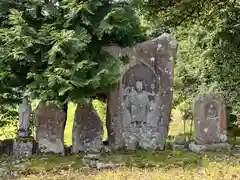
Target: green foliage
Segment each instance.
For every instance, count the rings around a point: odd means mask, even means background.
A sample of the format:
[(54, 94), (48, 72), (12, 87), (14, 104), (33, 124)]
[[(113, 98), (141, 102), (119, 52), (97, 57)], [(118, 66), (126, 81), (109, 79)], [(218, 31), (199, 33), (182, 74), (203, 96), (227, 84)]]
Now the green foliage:
[[(232, 4), (221, 7), (221, 13), (216, 12), (215, 17), (213, 15), (213, 21), (206, 22), (207, 15), (202, 17), (194, 26), (188, 26), (178, 28), (176, 34), (182, 44), (180, 51), (180, 59), (177, 63), (175, 85), (177, 90), (176, 93), (176, 102), (180, 102), (185, 99), (185, 104), (189, 104), (198, 93), (219, 92), (223, 95), (227, 106), (233, 110), (228, 111), (229, 123), (230, 127), (233, 119), (229, 117), (235, 117), (235, 123), (240, 123), (240, 105), (237, 99), (240, 97), (239, 88), (240, 80), (238, 76), (240, 67), (239, 55), (239, 39), (238, 35), (240, 31), (239, 26), (240, 20), (239, 12), (240, 8), (236, 4)], [(189, 109), (191, 107), (186, 105), (185, 109)], [(217, 23), (212, 23), (217, 21)]]
[(240, 25), (240, 6), (239, 1), (226, 0), (222, 1), (215, 0), (211, 1), (199, 0), (182, 0), (184, 1), (168, 0), (138, 1), (133, 0), (133, 3), (143, 18), (142, 22), (145, 27), (148, 27), (148, 34), (154, 37), (160, 35), (162, 32), (172, 30), (172, 31), (179, 43), (179, 48), (178, 57), (175, 68), (174, 91), (174, 105), (181, 110), (184, 119), (193, 119), (192, 110), (195, 97), (200, 93), (221, 93), (226, 103), (228, 116), (228, 122), (230, 134), (234, 136), (239, 136), (240, 131), (238, 127), (240, 123), (240, 105), (239, 100), (240, 94), (240, 80), (239, 76), (240, 68), (240, 43)]
[[(27, 89), (31, 91), (34, 97), (43, 100), (53, 101), (65, 103), (70, 100), (75, 102), (79, 102), (85, 98), (89, 98), (95, 96), (100, 93), (104, 93), (110, 88), (114, 88), (122, 65), (120, 59), (115, 58), (106, 53), (101, 51), (102, 47), (107, 45), (116, 44), (122, 46), (130, 46), (141, 39), (139, 21), (131, 7), (126, 4), (113, 2), (104, 0), (78, 1), (74, 0), (50, 1), (31, 1), (27, 0), (23, 1), (11, 1), (1, 0), (0, 3), (2, 11), (0, 17), (2, 20), (0, 31), (0, 77), (1, 81), (0, 88), (0, 94), (6, 93), (10, 96), (17, 96), (16, 99), (21, 98), (21, 93)], [(20, 91), (12, 91), (16, 87)], [(4, 100), (10, 100), (6, 96)]]
[(10, 105), (6, 106), (7, 105), (3, 106), (4, 105), (0, 106), (0, 127), (6, 126), (7, 125), (15, 123), (13, 121), (17, 122), (18, 118), (18, 112), (16, 111), (16, 107), (14, 106), (8, 106)]

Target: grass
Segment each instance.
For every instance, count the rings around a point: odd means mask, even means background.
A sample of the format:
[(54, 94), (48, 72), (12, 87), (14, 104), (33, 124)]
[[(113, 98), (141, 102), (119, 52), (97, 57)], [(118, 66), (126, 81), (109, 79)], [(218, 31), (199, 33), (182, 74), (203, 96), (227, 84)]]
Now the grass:
[(84, 163), (83, 158), (83, 154), (71, 155), (64, 157), (59, 157), (55, 155), (34, 156), (22, 162), (16, 162), (16, 160), (6, 157), (1, 157), (3, 160), (0, 166), (0, 170), (5, 169), (5, 179), (17, 179), (22, 180), (26, 179), (30, 180), (41, 179), (64, 179), (95, 180), (104, 179), (108, 180), (119, 179), (145, 180), (156, 179), (200, 179), (240, 179), (240, 159), (230, 155), (231, 154), (215, 153), (207, 153), (204, 155), (197, 155), (191, 152), (175, 151), (167, 150), (163, 152), (154, 152), (156, 153), (141, 151), (134, 153), (124, 153), (118, 152), (108, 155), (102, 154), (98, 161), (107, 162), (122, 163), (124, 165), (117, 169), (97, 170), (93, 163)]

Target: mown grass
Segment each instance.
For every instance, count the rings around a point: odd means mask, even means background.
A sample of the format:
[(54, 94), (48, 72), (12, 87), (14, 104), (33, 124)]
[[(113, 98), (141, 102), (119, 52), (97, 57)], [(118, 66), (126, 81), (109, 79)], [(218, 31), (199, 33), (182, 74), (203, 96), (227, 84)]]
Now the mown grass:
[(223, 179), (230, 180), (236, 180), (240, 178), (240, 172), (238, 167), (230, 166), (224, 163), (219, 166), (213, 165), (211, 167), (203, 168), (196, 170), (189, 170), (187, 171), (181, 168), (174, 168), (167, 170), (156, 168), (149, 168), (145, 169), (137, 168), (125, 168), (114, 170), (107, 170), (99, 172), (93, 171), (87, 175), (79, 171), (71, 171), (73, 170), (65, 171), (61, 171), (57, 173), (52, 172), (46, 173), (39, 175), (30, 175), (26, 177), (23, 176), (18, 178), (19, 180), (23, 180), (27, 178), (29, 180), (37, 180), (35, 179), (42, 180), (46, 179), (53, 180), (62, 180), (66, 179), (77, 180), (198, 180), (200, 179), (205, 180), (212, 179), (212, 180), (216, 179), (223, 180)]
[(0, 168), (8, 167), (5, 172), (5, 178), (25, 180), (24, 179), (36, 180), (39, 179), (77, 179), (82, 180), (92, 179), (96, 180), (103, 179), (109, 180), (116, 179), (146, 180), (155, 179), (209, 179), (240, 179), (240, 159), (232, 156), (230, 154), (216, 153), (207, 153), (204, 155), (197, 155), (191, 152), (175, 151), (165, 150), (167, 151), (154, 153), (150, 152), (141, 151), (134, 153), (124, 153), (118, 152), (108, 155), (102, 155), (98, 160), (102, 162), (108, 162), (121, 163), (124, 165), (117, 169), (97, 170), (95, 166), (90, 163), (86, 164), (83, 160), (84, 154), (72, 155), (61, 157), (55, 155), (39, 156), (34, 156), (23, 162), (19, 162), (14, 164), (15, 160), (6, 157), (5, 166), (1, 163)]

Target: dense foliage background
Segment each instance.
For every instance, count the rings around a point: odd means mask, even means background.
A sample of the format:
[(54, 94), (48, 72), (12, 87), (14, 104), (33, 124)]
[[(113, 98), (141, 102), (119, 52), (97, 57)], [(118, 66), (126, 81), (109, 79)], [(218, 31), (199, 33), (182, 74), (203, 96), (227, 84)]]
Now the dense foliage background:
[(221, 93), (225, 100), (227, 108), (230, 134), (235, 135), (240, 134), (236, 127), (240, 127), (240, 2), (228, 0), (194, 0), (190, 1), (186, 0), (181, 1), (173, 0), (162, 0), (140, 1), (135, 0), (133, 4), (139, 11), (144, 20), (143, 23), (147, 29), (150, 36), (156, 36), (169, 29), (174, 35), (179, 42), (179, 50), (178, 57), (175, 68), (175, 80), (174, 103), (175, 107), (181, 110), (185, 119), (192, 119), (192, 110), (194, 99), (198, 93)]
[(32, 98), (56, 102), (64, 106), (65, 111), (69, 100), (77, 103), (87, 98), (96, 97), (106, 94), (107, 90), (115, 85), (121, 69), (121, 59), (114, 58), (108, 54), (101, 51), (102, 47), (107, 45), (116, 44), (122, 46), (130, 46), (137, 42), (141, 35), (140, 30), (140, 23), (132, 7), (120, 2), (113, 2), (105, 0), (94, 0), (88, 1), (66, 0), (57, 1), (51, 0), (0, 0), (0, 104), (18, 103), (26, 91), (31, 92)]

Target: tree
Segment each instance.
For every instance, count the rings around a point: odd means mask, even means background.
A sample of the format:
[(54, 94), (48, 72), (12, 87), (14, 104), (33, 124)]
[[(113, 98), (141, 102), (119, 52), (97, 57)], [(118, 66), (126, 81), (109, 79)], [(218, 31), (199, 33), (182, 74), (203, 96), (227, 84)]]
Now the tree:
[(138, 1), (132, 0), (135, 6), (143, 18), (144, 27), (148, 27), (148, 34), (154, 37), (170, 28), (179, 42), (179, 48), (178, 59), (175, 68), (174, 91), (174, 105), (182, 111), (185, 119), (192, 119), (192, 105), (197, 94), (202, 93), (218, 92), (223, 94), (227, 106), (229, 131), (240, 124), (240, 105), (238, 101), (240, 94), (239, 87), (240, 81), (239, 77), (240, 63), (239, 65), (240, 40), (239, 36), (240, 32), (239, 26), (240, 22), (240, 18), (239, 14), (240, 10), (240, 6), (239, 1), (229, 0), (220, 1), (218, 0), (205, 1), (199, 0), (184, 0), (180, 1), (176, 0), (166, 0)]
[[(105, 0), (91, 0), (87, 1), (69, 0), (0, 0), (0, 105), (13, 103), (15, 104), (20, 102), (22, 95), (26, 90), (30, 91), (34, 98), (44, 101), (52, 101), (62, 106), (66, 113), (68, 100), (78, 103), (87, 98), (98, 97), (106, 97), (106, 93), (110, 88), (114, 88), (121, 70), (122, 62), (120, 58), (113, 57), (106, 53), (101, 51), (102, 47), (114, 44), (121, 46), (130, 46), (144, 38), (141, 33), (139, 19), (136, 17), (134, 12), (128, 4)], [(2, 113), (7, 115), (12, 112), (10, 107), (3, 106)]]
[(64, 103), (70, 100), (75, 101), (94, 96), (105, 91), (109, 88), (114, 86), (120, 72), (121, 63), (120, 59), (113, 58), (108, 54), (101, 51), (102, 47), (107, 45), (116, 44), (122, 46), (130, 46), (138, 41), (141, 36), (139, 22), (132, 9), (126, 3), (116, 3), (105, 0), (80, 1), (74, 0), (52, 1), (35, 0), (13, 1), (0, 0), (0, 5), (3, 10), (0, 15), (2, 20), (0, 32), (0, 49), (1, 53), (0, 57), (1, 81), (0, 92), (8, 92), (8, 94), (13, 95), (12, 88), (29, 89), (34, 93), (35, 97), (39, 97), (44, 100), (51, 100)]

